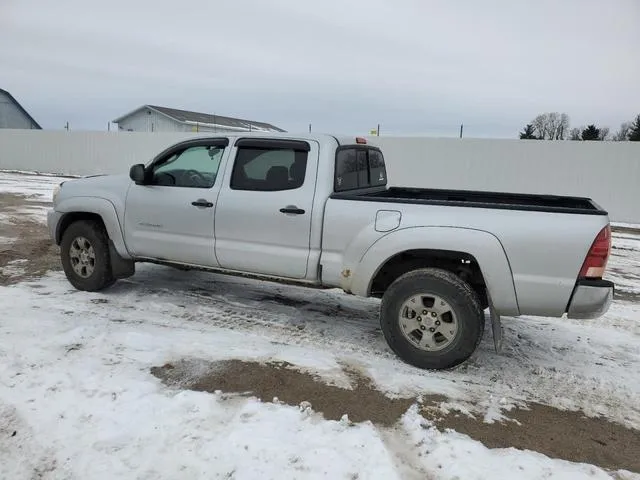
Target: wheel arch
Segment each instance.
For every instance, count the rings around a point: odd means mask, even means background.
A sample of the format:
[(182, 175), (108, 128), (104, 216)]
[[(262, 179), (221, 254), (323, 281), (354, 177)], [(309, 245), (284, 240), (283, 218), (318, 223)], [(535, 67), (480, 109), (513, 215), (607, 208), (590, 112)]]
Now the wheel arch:
[(374, 297), (381, 297), (393, 282), (406, 273), (423, 268), (436, 268), (448, 271), (465, 281), (476, 293), (480, 299), (484, 310), (488, 305), (488, 301), (486, 289), (486, 282), (483, 276), (477, 260), (473, 255), (460, 251), (441, 249), (415, 249), (413, 250), (405, 250), (394, 255), (379, 266), (369, 284), (368, 289), (368, 295)]
[(391, 276), (398, 276), (412, 269), (434, 267), (456, 272), (449, 267), (459, 260), (463, 270), (469, 271), (477, 286), (483, 286), (498, 312), (507, 315), (519, 315), (517, 299), (511, 268), (506, 254), (499, 240), (492, 234), (486, 231), (456, 227), (412, 227), (395, 231), (381, 238), (369, 247), (363, 255), (352, 275), (349, 289), (355, 294), (365, 296), (380, 296), (380, 276), (401, 264), (414, 267), (407, 269), (397, 268)]
[(56, 244), (60, 245), (62, 237), (66, 229), (74, 222), (80, 220), (92, 220), (100, 222), (104, 227), (110, 240), (118, 254), (123, 258), (131, 258), (125, 244), (123, 234), (115, 207), (109, 200), (93, 197), (73, 197), (73, 203), (70, 201), (63, 201), (55, 207), (57, 211), (63, 213), (56, 228), (55, 237)]

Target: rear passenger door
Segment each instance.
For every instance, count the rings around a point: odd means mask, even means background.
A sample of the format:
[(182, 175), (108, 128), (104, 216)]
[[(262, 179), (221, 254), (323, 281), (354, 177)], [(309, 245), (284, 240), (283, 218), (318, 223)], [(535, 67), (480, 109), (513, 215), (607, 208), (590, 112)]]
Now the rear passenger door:
[(318, 160), (318, 146), (316, 142), (252, 138), (238, 140), (231, 154), (235, 157), (230, 173), (226, 177), (216, 206), (215, 219), (216, 242), (215, 251), (220, 266), (227, 269), (297, 279), (305, 279), (310, 249), (311, 216), (315, 191)]

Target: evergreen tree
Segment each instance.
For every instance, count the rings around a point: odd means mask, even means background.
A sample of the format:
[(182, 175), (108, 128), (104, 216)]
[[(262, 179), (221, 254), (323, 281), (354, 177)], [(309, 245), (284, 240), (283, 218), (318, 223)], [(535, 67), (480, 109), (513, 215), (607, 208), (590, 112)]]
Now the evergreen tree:
[(582, 140), (587, 141), (594, 141), (601, 140), (600, 133), (600, 129), (599, 129), (593, 124), (590, 125), (582, 131)]
[(639, 114), (636, 118), (629, 131), (628, 139), (631, 141), (640, 141), (640, 116)]
[(521, 139), (538, 139), (535, 134), (535, 129), (533, 125), (531, 124), (527, 124), (523, 132), (520, 132), (519, 137)]

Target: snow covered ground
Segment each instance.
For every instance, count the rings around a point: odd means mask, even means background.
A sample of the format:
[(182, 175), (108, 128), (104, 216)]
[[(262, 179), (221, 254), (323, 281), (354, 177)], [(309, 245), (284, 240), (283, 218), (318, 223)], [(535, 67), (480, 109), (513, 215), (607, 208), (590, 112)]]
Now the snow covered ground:
[[(623, 293), (605, 317), (585, 322), (540, 318), (505, 319), (505, 350), (499, 355), (493, 351), (490, 329), (470, 362), (449, 372), (424, 372), (400, 362), (387, 347), (377, 327), (378, 301), (344, 295), (337, 290), (321, 291), (201, 273), (183, 272), (152, 265), (139, 265), (136, 275), (99, 294), (74, 291), (60, 271), (0, 289), (0, 479), (61, 478), (186, 478), (358, 478), (463, 478), (640, 478), (640, 474), (607, 471), (593, 465), (558, 460), (530, 450), (491, 449), (459, 432), (438, 430), (412, 406), (394, 426), (327, 420), (311, 409), (247, 397), (170, 388), (149, 373), (149, 368), (186, 359), (209, 361), (229, 359), (285, 361), (337, 385), (349, 387), (345, 364), (370, 377), (378, 388), (392, 396), (446, 395), (443, 410), (458, 408), (493, 422), (507, 416), (512, 407), (532, 402), (603, 416), (628, 427), (640, 429), (640, 300), (640, 234), (615, 234), (610, 274)], [(0, 174), (0, 193), (22, 194), (41, 203), (61, 178)], [(45, 218), (25, 204), (22, 209), (41, 221)]]

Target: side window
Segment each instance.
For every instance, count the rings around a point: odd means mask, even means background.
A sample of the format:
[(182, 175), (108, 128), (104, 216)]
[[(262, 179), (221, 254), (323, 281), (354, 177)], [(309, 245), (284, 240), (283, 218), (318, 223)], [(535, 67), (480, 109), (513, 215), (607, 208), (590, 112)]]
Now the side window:
[(307, 152), (292, 149), (239, 147), (237, 153), (232, 173), (230, 187), (237, 190), (272, 191), (290, 190), (299, 188), (303, 185), (307, 166)]
[(151, 184), (156, 185), (195, 188), (211, 188), (215, 183), (224, 147), (203, 145), (190, 147), (169, 156), (154, 165), (151, 174)]

